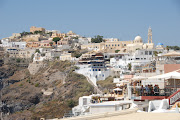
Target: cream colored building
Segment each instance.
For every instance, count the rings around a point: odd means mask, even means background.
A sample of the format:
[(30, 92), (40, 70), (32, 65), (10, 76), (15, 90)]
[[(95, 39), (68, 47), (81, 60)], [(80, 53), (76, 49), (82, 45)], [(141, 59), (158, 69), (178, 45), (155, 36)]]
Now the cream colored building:
[(115, 51), (116, 50), (122, 50), (122, 48), (126, 48), (127, 45), (133, 43), (130, 41), (107, 41), (105, 42), (97, 43), (93, 43), (82, 45), (81, 44), (81, 49), (88, 49), (98, 51), (107, 50), (107, 51), (111, 50)]
[(31, 42), (34, 41), (32, 42), (39, 41), (40, 38), (43, 38), (43, 36), (39, 34), (30, 34), (32, 35), (27, 35), (22, 37), (23, 41), (30, 42)]
[(64, 53), (66, 54), (61, 54), (60, 56), (60, 60), (65, 61), (66, 60), (71, 61), (75, 61), (77, 58), (71, 56), (71, 53)]
[(52, 33), (51, 39), (52, 38), (59, 37), (60, 38), (64, 38), (66, 35), (66, 33)]
[(19, 33), (13, 33), (12, 36), (8, 37), (11, 39), (20, 38), (21, 36), (21, 34)]
[(22, 58), (27, 59), (31, 58), (35, 51), (35, 49), (26, 49), (22, 50), (22, 49), (11, 48), (7, 48), (7, 53), (9, 53), (9, 57), (12, 58)]
[(41, 32), (45, 33), (45, 28), (32, 26), (30, 29), (30, 32), (34, 33), (36, 31), (43, 31)]
[(67, 32), (68, 37), (69, 36), (74, 35), (77, 35), (71, 31)]
[(86, 49), (104, 52), (115, 52), (115, 50), (120, 50), (119, 53), (134, 52), (139, 49), (154, 49), (154, 43), (152, 41), (152, 32), (151, 28), (149, 28), (148, 33), (148, 43), (143, 43), (143, 41), (141, 37), (142, 36), (136, 36), (134, 40), (132, 41), (119, 41), (118, 39), (114, 38), (107, 39), (106, 37), (105, 40), (104, 38), (105, 42), (97, 43), (93, 43), (81, 45), (81, 49)]

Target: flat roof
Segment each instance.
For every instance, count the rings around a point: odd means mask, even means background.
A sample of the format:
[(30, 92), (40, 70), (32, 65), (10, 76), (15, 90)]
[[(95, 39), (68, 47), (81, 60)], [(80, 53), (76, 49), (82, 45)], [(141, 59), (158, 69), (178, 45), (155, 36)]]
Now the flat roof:
[(89, 106), (111, 106), (120, 105), (132, 103), (134, 102), (130, 101), (126, 100), (128, 101), (111, 101), (99, 103), (90, 104)]
[(92, 119), (93, 120), (180, 120), (180, 113), (130, 113), (132, 114), (128, 114), (122, 115), (114, 116), (102, 118)]

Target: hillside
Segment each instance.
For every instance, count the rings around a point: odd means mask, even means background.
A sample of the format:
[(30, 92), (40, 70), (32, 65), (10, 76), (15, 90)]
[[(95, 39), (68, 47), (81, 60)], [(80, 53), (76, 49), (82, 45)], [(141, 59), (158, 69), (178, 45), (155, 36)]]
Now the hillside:
[[(6, 76), (8, 77), (2, 81), (5, 83), (10, 83), (1, 90), (2, 94), (2, 101), (6, 104), (7, 108), (12, 113), (6, 119), (25, 119), (23, 118), (30, 119), (37, 119), (42, 117), (49, 118), (59, 118), (63, 117), (64, 113), (69, 111), (72, 107), (78, 103), (78, 98), (84, 95), (91, 95), (94, 91), (93, 87), (89, 84), (84, 76), (76, 73), (73, 71), (77, 68), (73, 64), (67, 61), (55, 61), (51, 62), (45, 62), (46, 66), (38, 71), (35, 75), (31, 75), (27, 69), (17, 70), (13, 74)], [(47, 93), (51, 93), (48, 96)]]
[(117, 86), (115, 85), (117, 84), (113, 83), (113, 77), (111, 76), (107, 77), (105, 80), (101, 81), (97, 81), (97, 84), (101, 91), (103, 91), (105, 93), (109, 93), (110, 89), (113, 89)]

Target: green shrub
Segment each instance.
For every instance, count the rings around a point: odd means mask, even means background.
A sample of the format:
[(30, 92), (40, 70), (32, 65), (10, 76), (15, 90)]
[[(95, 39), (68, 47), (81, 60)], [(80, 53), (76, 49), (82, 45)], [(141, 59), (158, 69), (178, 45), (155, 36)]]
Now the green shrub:
[(71, 99), (72, 100), (68, 100), (67, 103), (70, 108), (73, 108), (75, 105), (75, 101)]
[(39, 87), (39, 83), (37, 83), (36, 82), (35, 87)]
[(20, 63), (21, 61), (20, 57), (19, 59), (18, 57), (16, 60), (17, 63)]
[(117, 53), (121, 50), (115, 50), (115, 53)]

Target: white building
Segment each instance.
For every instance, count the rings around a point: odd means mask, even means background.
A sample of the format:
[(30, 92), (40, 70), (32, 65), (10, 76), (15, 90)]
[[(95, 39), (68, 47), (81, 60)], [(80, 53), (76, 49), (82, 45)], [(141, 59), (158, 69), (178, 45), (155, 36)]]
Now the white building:
[(9, 38), (5, 38), (1, 40), (2, 45), (0, 46), (5, 47), (11, 47), (11, 43)]
[(33, 63), (38, 62), (42, 62), (45, 58), (46, 57), (42, 57), (40, 53), (37, 52), (34, 54)]
[(131, 108), (131, 107), (133, 103), (132, 101), (107, 101), (109, 102), (104, 102), (95, 104), (91, 104), (89, 105), (90, 107), (90, 114), (94, 114), (103, 113), (117, 111), (123, 110)]
[(149, 49), (144, 49), (140, 50), (136, 50), (134, 53), (124, 54), (125, 55), (119, 58), (112, 58), (110, 59), (110, 63), (113, 67), (118, 68), (122, 68), (120, 69), (127, 70), (128, 68), (128, 64), (131, 64), (132, 68), (132, 71), (134, 71), (136, 66), (140, 66), (145, 65), (152, 62), (153, 61), (153, 57), (155, 57), (154, 52), (155, 51), (162, 51), (163, 53), (163, 50)]
[(83, 44), (88, 44), (89, 42), (90, 41), (86, 38), (81, 37), (79, 38), (78, 39), (78, 43)]
[(11, 42), (11, 46), (12, 45), (11, 47), (19, 48), (20, 49), (25, 49), (26, 47), (26, 42)]
[(1, 40), (2, 45), (0, 46), (5, 47), (12, 47), (21, 49), (25, 49), (26, 47), (26, 42), (10, 42), (12, 41), (8, 38), (4, 39)]

